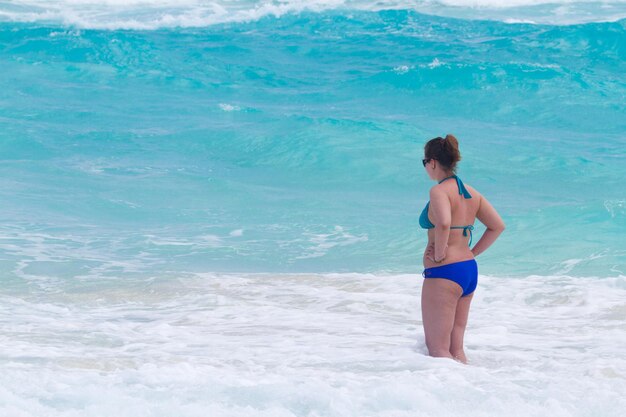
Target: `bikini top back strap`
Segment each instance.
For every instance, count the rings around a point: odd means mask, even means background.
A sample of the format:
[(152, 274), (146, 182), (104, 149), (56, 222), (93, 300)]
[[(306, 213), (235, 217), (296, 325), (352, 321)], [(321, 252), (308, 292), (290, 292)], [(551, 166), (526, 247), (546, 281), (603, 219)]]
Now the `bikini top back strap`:
[(451, 226), (450, 229), (463, 229), (463, 235), (465, 238), (468, 234), (468, 230), (469, 232), (470, 239), (468, 244), (470, 247), (473, 239), (473, 236), (472, 231), (474, 230), (474, 226), (472, 225), (468, 225), (466, 226)]

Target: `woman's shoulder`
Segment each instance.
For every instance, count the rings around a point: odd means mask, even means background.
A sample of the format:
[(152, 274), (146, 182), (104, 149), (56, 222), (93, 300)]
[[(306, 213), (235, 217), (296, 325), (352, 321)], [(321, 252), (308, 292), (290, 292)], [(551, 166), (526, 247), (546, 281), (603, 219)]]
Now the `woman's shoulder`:
[(439, 184), (435, 184), (432, 186), (431, 187), (429, 191), (429, 194), (431, 198), (434, 196), (445, 194), (446, 194), (445, 187), (441, 186), (444, 185), (441, 183)]
[(470, 185), (466, 183), (464, 183), (465, 187), (473, 198), (480, 199), (482, 198), (482, 194), (480, 192)]

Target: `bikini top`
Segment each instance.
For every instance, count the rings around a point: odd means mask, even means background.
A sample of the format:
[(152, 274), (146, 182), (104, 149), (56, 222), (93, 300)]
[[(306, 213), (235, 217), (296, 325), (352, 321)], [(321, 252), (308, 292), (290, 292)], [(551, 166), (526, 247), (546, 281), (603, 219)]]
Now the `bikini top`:
[[(431, 229), (436, 226), (429, 220), (428, 216), (428, 212), (430, 200), (426, 205), (421, 214), (419, 218), (419, 223), (422, 228), (427, 229)], [(472, 198), (471, 194), (468, 191), (459, 177), (455, 175), (442, 179), (439, 184), (449, 179), (456, 179), (457, 184), (459, 191), (459, 195), (463, 195), (464, 199), (468, 199)], [(463, 229), (463, 236), (467, 236), (469, 230), (470, 237), (469, 244), (471, 247), (472, 237), (472, 230), (474, 229), (473, 225), (468, 225), (464, 226), (451, 226), (450, 229)]]

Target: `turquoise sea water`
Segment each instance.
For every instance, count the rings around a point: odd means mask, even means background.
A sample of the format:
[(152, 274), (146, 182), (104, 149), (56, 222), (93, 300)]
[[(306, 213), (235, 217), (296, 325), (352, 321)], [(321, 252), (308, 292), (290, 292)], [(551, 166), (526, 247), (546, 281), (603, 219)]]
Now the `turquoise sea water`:
[[(202, 0), (0, 0), (0, 368), (0, 417), (198, 416), (345, 417), (495, 416), (622, 417), (626, 404), (626, 238), (626, 5), (625, 1), (457, 0), (300, 1)], [(458, 174), (488, 197), (507, 223), (505, 234), (479, 260), (480, 274), (465, 341), (470, 367), (426, 356), (420, 312), (421, 256), (427, 239), (417, 222), (431, 186), (421, 164), (423, 143), (447, 132), (458, 136), (463, 155)]]
[(488, 197), (504, 217), (509, 229), (482, 261), (482, 272), (503, 275), (567, 273), (576, 276), (612, 276), (625, 272), (626, 196), (623, 183), (626, 172), (626, 20), (565, 25), (510, 24), (495, 20), (474, 20), (426, 15), (414, 10), (332, 10), (262, 16), (255, 20), (190, 27), (159, 27), (149, 30), (83, 28), (47, 21), (0, 23), (0, 83), (1, 227), (2, 273), (8, 277), (53, 275), (65, 278), (165, 271), (360, 272), (411, 272), (419, 270), (425, 235), (418, 227), (417, 216), (427, 198), (430, 185), (420, 163), (424, 141), (450, 132), (459, 137), (463, 158), (458, 174)]

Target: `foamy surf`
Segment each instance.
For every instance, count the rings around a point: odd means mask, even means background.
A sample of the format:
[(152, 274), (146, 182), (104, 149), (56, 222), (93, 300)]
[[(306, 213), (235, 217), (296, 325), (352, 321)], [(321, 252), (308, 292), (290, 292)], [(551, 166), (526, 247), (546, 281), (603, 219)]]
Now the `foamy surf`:
[(626, 307), (626, 277), (598, 278), (575, 278), (564, 276), (536, 276), (513, 278), (481, 276), (471, 311), (466, 343), (470, 366), (426, 356), (420, 319), (420, 275), (328, 274), (200, 274), (127, 283), (63, 282), (43, 290), (17, 295), (3, 290), (0, 297), (2, 323), (0, 413), (6, 416), (169, 416), (174, 414), (189, 416), (476, 416), (619, 416), (626, 407), (626, 360), (623, 354)]
[(497, 20), (509, 23), (575, 24), (580, 23), (614, 21), (626, 18), (626, 0), (582, 0), (517, 0), (513, 1), (495, 0), (379, 0), (375, 1), (339, 0), (323, 0), (307, 1), (299, 0), (259, 1), (245, 0), (223, 1), (191, 0), (180, 1), (170, 0), (109, 0), (105, 1), (85, 0), (63, 0), (51, 2), (44, 0), (0, 0), (0, 21), (29, 22), (66, 25), (86, 29), (130, 29), (145, 30), (178, 27), (199, 27), (225, 23), (255, 21), (268, 16), (278, 17), (305, 12), (357, 11), (412, 10), (423, 13), (450, 17)]

